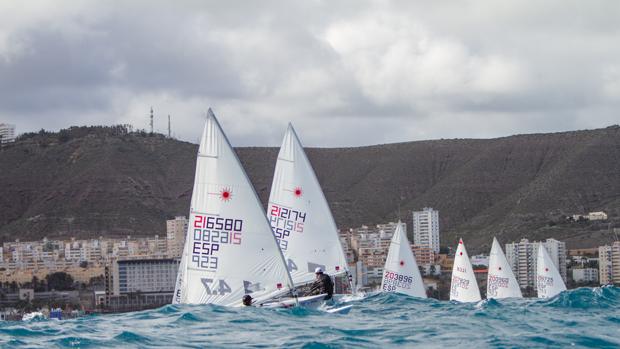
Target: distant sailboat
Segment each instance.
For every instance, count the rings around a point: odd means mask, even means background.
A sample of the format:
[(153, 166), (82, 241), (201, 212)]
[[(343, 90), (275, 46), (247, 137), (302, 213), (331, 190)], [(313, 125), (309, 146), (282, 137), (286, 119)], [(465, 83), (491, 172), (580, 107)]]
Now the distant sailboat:
[(293, 289), (293, 284), (285, 263), (261, 204), (250, 181), (212, 111), (209, 109), (198, 152), (188, 228), (184, 250), (178, 274), (173, 303), (202, 304), (206, 303), (230, 306), (240, 305), (243, 295), (250, 294), (256, 301), (269, 300), (289, 292)]
[(539, 246), (537, 260), (537, 277), (536, 281), (538, 298), (551, 298), (567, 289), (561, 276), (542, 243)]
[(393, 292), (400, 293), (416, 297), (427, 298), (424, 284), (409, 242), (402, 228), (403, 223), (399, 222), (392, 238), (384, 269), (381, 290), (384, 292)]
[(501, 247), (496, 238), (494, 237), (490, 254), (487, 283), (487, 299), (496, 298), (494, 299), (509, 298), (522, 298), (522, 294), (518, 283)]
[(293, 127), (289, 124), (280, 149), (277, 159), (267, 212), (273, 231), (284, 256), (295, 286), (307, 284), (315, 280), (315, 269), (319, 267), (331, 276), (345, 275), (348, 271), (346, 259), (343, 251), (335, 222), (328, 204), (316, 176)]
[(482, 300), (473, 269), (464, 245), (462, 239), (460, 239), (455, 256), (452, 274), (450, 300), (462, 302), (476, 302)]

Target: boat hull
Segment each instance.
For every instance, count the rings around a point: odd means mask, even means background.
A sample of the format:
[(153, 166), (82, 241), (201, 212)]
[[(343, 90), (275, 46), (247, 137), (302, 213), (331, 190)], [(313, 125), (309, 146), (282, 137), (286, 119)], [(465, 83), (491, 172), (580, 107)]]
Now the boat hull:
[(302, 307), (315, 309), (316, 308), (323, 304), (326, 294), (319, 294), (321, 295), (316, 295), (296, 298), (286, 298), (279, 300), (265, 303), (261, 303), (258, 307), (269, 308), (288, 308), (296, 306), (297, 304)]

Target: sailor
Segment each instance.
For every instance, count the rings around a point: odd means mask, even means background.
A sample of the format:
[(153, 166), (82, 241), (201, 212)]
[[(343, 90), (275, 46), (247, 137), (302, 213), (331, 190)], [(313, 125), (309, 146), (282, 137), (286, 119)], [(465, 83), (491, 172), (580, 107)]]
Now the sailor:
[(244, 295), (242, 299), (242, 301), (243, 305), (247, 306), (251, 306), (252, 304), (253, 298), (249, 295)]
[(321, 294), (326, 294), (324, 299), (328, 300), (332, 298), (334, 286), (330, 276), (325, 273), (319, 266), (315, 270), (315, 275), (316, 281), (312, 285), (310, 292), (310, 294), (314, 295)]

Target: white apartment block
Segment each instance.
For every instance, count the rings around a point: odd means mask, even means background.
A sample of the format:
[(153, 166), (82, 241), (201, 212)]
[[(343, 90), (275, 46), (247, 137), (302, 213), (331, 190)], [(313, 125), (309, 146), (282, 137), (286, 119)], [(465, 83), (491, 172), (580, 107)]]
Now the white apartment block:
[(520, 287), (524, 289), (528, 287), (536, 288), (536, 275), (538, 247), (541, 243), (545, 247), (551, 258), (554, 264), (560, 273), (566, 283), (566, 248), (565, 243), (554, 239), (548, 239), (544, 242), (531, 242), (527, 239), (523, 239), (519, 242), (514, 242), (505, 245), (506, 256), (519, 283)]
[(589, 212), (587, 218), (592, 221), (595, 220), (607, 220), (608, 217), (606, 213), (601, 211), (597, 212)]
[(599, 273), (598, 269), (594, 268), (576, 268), (572, 270), (572, 276), (574, 281), (578, 283), (583, 283), (598, 282), (599, 278)]
[(614, 241), (611, 245), (601, 246), (599, 248), (599, 270), (600, 284), (620, 284), (620, 241)]
[(601, 285), (613, 284), (612, 255), (612, 245), (599, 246), (599, 281)]
[(440, 248), (438, 211), (436, 211), (431, 208), (425, 208), (421, 211), (413, 211), (413, 230), (414, 244), (420, 246), (429, 246), (435, 253), (439, 253)]
[(620, 241), (616, 241), (611, 245), (612, 247), (612, 282), (615, 284), (620, 284)]
[(182, 252), (184, 247), (185, 239), (188, 227), (188, 219), (183, 216), (178, 216), (171, 220), (167, 220), (167, 234), (166, 238), (167, 242), (167, 253), (169, 258), (178, 258), (182, 256)]
[(179, 265), (179, 261), (174, 259), (133, 259), (131, 260), (120, 260), (112, 263), (112, 290), (114, 295), (136, 292), (148, 293), (149, 292), (173, 292), (174, 290)]
[(469, 258), (472, 265), (482, 265), (488, 267), (489, 265), (489, 257), (488, 255), (480, 254), (479, 255), (475, 255)]
[(12, 142), (14, 142), (16, 137), (15, 136), (15, 125), (0, 123), (0, 143), (2, 144)]

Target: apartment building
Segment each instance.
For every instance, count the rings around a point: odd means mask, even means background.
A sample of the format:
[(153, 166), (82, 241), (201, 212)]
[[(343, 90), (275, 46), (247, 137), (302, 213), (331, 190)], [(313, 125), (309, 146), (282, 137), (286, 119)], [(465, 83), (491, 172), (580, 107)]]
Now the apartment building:
[(166, 224), (167, 232), (166, 238), (167, 244), (167, 252), (168, 258), (180, 258), (184, 247), (185, 239), (188, 227), (188, 219), (183, 216), (178, 216), (171, 220), (167, 220)]
[(439, 212), (428, 207), (420, 211), (413, 211), (413, 236), (414, 240), (413, 243), (418, 246), (427, 246), (431, 248), (435, 254), (439, 253), (440, 248), (439, 229), (439, 217), (438, 219)]
[(11, 143), (9, 142), (14, 142), (16, 138), (15, 131), (15, 125), (3, 123), (0, 123), (0, 144)]

